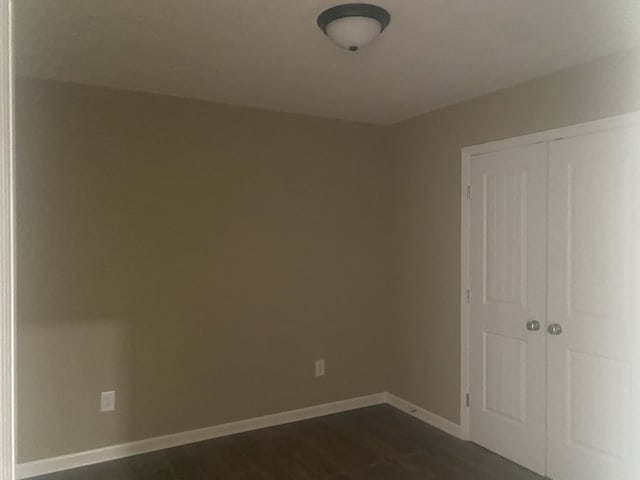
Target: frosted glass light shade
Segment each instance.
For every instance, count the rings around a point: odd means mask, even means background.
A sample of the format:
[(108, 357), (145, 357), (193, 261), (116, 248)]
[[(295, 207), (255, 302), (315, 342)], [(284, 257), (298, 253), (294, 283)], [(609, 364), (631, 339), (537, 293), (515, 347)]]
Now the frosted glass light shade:
[(336, 45), (354, 52), (372, 41), (381, 34), (390, 23), (391, 17), (388, 11), (381, 7), (375, 5), (362, 3), (353, 3), (334, 6), (322, 12), (317, 19), (318, 26)]
[(334, 43), (343, 48), (355, 51), (373, 41), (382, 32), (382, 26), (379, 21), (372, 18), (366, 17), (353, 16), (351, 17), (346, 17), (335, 20), (328, 24), (326, 28), (326, 34)]

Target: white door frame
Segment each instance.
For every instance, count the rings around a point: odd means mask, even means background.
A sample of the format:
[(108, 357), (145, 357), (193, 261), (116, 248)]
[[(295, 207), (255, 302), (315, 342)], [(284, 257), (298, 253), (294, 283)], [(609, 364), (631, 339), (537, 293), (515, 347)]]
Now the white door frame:
[(460, 409), (461, 437), (466, 440), (470, 440), (470, 411), (467, 405), (469, 390), (469, 342), (470, 322), (468, 297), (471, 293), (470, 288), (469, 250), (470, 232), (470, 170), (471, 162), (474, 156), (538, 143), (548, 142), (559, 139), (584, 135), (596, 132), (628, 126), (640, 123), (640, 112), (626, 114), (580, 124), (521, 136), (493, 142), (462, 148), (461, 203), (461, 288), (460, 292), (461, 320), (461, 388)]
[(13, 167), (13, 131), (12, 127), (13, 115), (12, 55), (11, 0), (0, 0), (0, 480), (13, 480), (15, 460), (14, 356), (14, 243)]

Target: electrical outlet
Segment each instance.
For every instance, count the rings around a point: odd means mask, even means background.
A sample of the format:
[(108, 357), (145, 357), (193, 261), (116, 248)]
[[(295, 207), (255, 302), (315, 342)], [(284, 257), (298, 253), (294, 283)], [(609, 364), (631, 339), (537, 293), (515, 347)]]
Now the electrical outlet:
[(100, 411), (104, 412), (115, 411), (115, 391), (101, 392), (100, 403)]
[(325, 361), (324, 359), (320, 359), (315, 361), (315, 377), (325, 376)]

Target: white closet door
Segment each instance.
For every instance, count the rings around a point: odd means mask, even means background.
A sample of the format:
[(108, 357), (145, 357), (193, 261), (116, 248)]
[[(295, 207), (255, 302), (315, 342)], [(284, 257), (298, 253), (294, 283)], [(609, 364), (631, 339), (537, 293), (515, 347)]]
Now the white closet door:
[(638, 456), (639, 367), (638, 266), (640, 247), (638, 203), (640, 149), (636, 140), (640, 132), (626, 128), (555, 141), (549, 144), (548, 324), (558, 324), (562, 331), (547, 335), (548, 365), (548, 475), (555, 480), (629, 480), (640, 478), (637, 468)]
[[(538, 473), (545, 472), (545, 400), (545, 380), (546, 188), (547, 147), (544, 143), (476, 156), (471, 159), (471, 221), (470, 256), (471, 293), (470, 310), (470, 432), (471, 440)], [(539, 321), (539, 331), (531, 322), (527, 330), (527, 322)]]

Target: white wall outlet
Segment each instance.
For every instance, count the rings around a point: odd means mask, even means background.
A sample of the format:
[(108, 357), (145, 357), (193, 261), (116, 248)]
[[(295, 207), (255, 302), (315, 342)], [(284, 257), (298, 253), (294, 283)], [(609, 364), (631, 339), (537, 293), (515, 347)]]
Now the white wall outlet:
[(115, 391), (108, 391), (106, 392), (101, 392), (100, 403), (100, 411), (103, 412), (115, 411)]
[(324, 359), (320, 359), (315, 361), (315, 377), (325, 376), (325, 361)]

